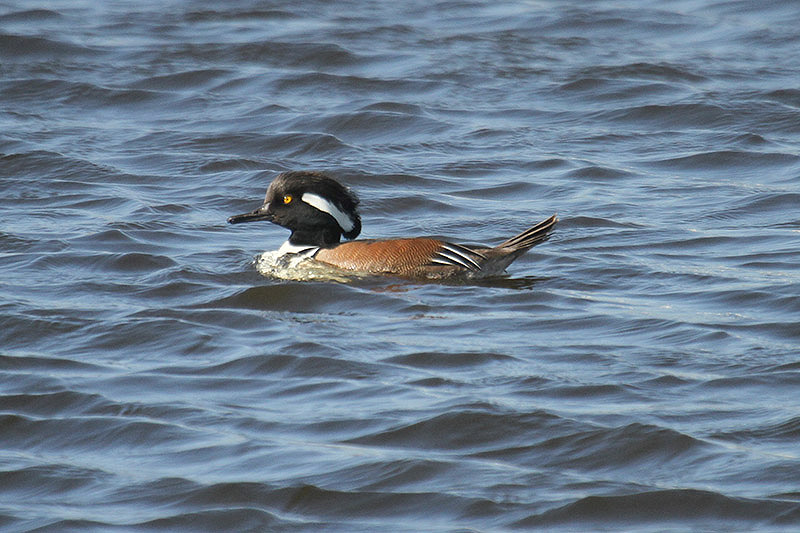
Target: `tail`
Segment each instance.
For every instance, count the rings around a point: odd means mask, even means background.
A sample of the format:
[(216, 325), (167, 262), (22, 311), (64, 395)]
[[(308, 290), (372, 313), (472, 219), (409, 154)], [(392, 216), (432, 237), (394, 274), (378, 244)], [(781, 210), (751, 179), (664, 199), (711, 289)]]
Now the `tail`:
[(496, 247), (496, 249), (512, 249), (515, 253), (513, 257), (520, 255), (534, 246), (548, 239), (558, 220), (556, 213), (554, 215), (519, 234), (505, 241)]

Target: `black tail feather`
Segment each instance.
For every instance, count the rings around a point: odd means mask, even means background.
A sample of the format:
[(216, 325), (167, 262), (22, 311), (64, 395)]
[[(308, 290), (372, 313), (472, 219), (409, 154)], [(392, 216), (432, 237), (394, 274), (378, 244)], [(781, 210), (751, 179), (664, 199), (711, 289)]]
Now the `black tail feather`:
[(558, 220), (557, 215), (554, 215), (519, 234), (507, 240), (495, 248), (510, 248), (519, 251), (525, 251), (538, 244), (548, 239)]

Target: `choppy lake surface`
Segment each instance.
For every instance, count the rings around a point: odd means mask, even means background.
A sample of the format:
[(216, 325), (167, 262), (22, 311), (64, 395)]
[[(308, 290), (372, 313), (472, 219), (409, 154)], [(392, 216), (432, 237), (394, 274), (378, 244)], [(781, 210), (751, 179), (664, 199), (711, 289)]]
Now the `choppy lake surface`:
[[(800, 521), (800, 16), (795, 2), (471, 2), (462, 0), (430, 2), (76, 2), (0, 3), (0, 529), (7, 531), (687, 531), (796, 531)], [(286, 230), (265, 223), (230, 227), (225, 217), (256, 207), (274, 174), (288, 169), (324, 169), (361, 194), (365, 238), (439, 234), (461, 242), (496, 243), (556, 211), (562, 219), (552, 239), (511, 265), (508, 279), (445, 285), (381, 279), (298, 282), (260, 276), (253, 258), (286, 240)]]

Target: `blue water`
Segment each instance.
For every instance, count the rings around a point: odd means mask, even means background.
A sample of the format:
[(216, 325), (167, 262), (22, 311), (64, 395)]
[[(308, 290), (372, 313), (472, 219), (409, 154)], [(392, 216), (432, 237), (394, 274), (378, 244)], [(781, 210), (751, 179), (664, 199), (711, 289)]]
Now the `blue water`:
[[(795, 531), (800, 525), (800, 182), (800, 13), (793, 2), (469, 2), (241, 2), (1, 2), (0, 13), (0, 528), (4, 531)], [(266, 223), (228, 226), (226, 217), (255, 208), (277, 172), (308, 169), (328, 171), (361, 195), (364, 238), (438, 235), (458, 242), (495, 244), (557, 211), (561, 220), (552, 238), (512, 264), (507, 278), (447, 285), (380, 278), (301, 282), (261, 276), (253, 260), (286, 240), (286, 230)]]

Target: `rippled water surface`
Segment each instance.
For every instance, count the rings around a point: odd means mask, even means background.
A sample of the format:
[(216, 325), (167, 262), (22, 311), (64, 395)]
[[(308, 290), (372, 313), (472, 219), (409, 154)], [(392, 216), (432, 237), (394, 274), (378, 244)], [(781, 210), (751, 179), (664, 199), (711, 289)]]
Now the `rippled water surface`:
[[(414, 1), (407, 2), (11, 1), (0, 2), (0, 527), (6, 531), (746, 531), (798, 530), (800, 519), (800, 18), (796, 3), (787, 1), (527, 2)], [(256, 207), (272, 177), (289, 168), (325, 170), (359, 191), (366, 238), (440, 234), (458, 242), (495, 244), (556, 211), (561, 219), (553, 238), (511, 265), (508, 278), (448, 285), (384, 279), (297, 282), (261, 276), (253, 259), (285, 241), (287, 231), (267, 223), (227, 226), (225, 217)]]

